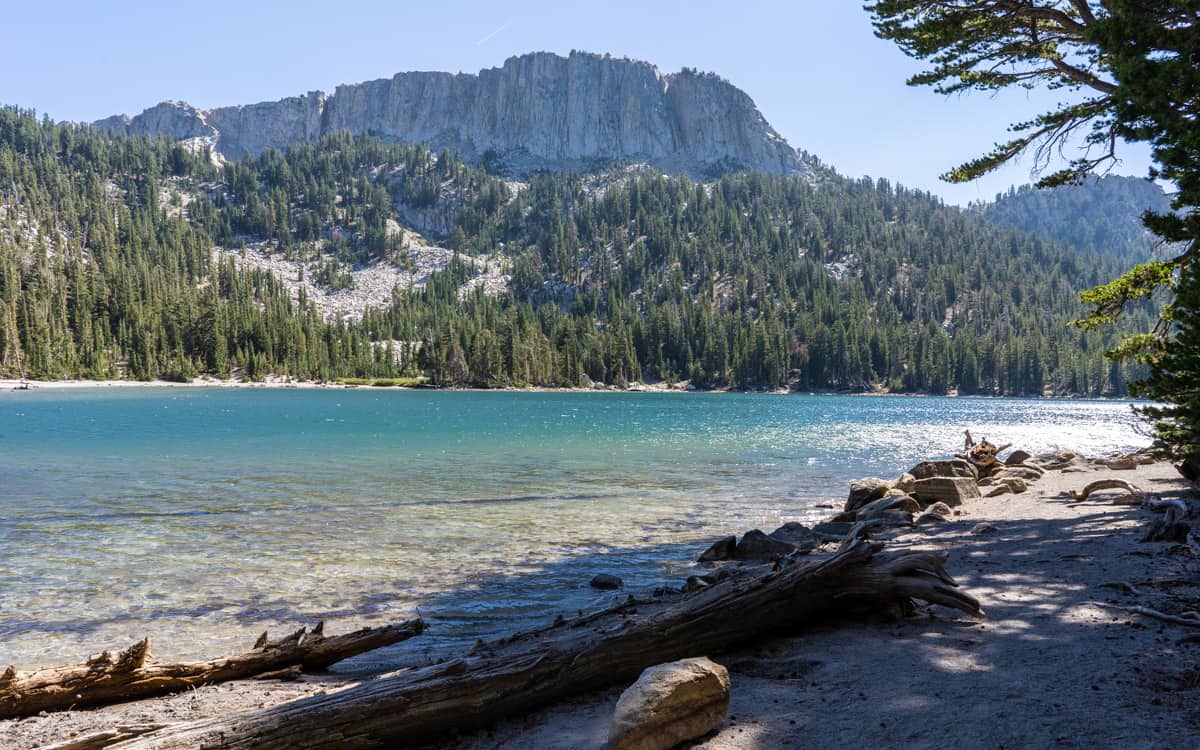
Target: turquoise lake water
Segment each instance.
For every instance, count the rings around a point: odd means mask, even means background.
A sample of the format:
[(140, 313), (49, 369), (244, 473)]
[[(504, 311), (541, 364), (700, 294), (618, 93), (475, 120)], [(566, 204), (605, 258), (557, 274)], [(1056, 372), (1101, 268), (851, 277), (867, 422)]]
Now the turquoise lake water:
[(70, 661), (150, 635), (159, 658), (195, 658), (246, 649), (266, 627), (275, 632), (324, 619), (328, 633), (410, 617), (419, 609), (432, 626), (427, 636), (370, 657), (385, 662), (454, 647), (507, 630), (549, 622), (556, 613), (602, 605), (618, 595), (588, 588), (594, 573), (615, 573), (632, 589), (679, 581), (707, 541), (718, 535), (829, 516), (818, 504), (843, 502), (848, 480), (862, 475), (894, 476), (918, 460), (960, 449), (963, 429), (1034, 451), (1066, 446), (1093, 455), (1147, 444), (1128, 405), (1122, 402), (726, 394), (496, 393), (354, 390), (100, 388), (0, 393), (0, 664), (27, 667)]

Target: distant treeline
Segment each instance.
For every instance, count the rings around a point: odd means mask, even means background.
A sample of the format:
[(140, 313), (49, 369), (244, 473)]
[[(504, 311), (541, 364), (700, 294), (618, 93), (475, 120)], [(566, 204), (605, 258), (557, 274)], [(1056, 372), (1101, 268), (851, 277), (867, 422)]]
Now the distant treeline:
[[(1103, 359), (1116, 332), (1083, 332), (1066, 326), (1080, 312), (1076, 292), (1116, 276), (1119, 262), (990, 225), (927, 194), (825, 172), (817, 182), (742, 172), (707, 185), (647, 172), (531, 176), (523, 190), (448, 153), (339, 135), (219, 168), (204, 154), (168, 141), (113, 137), (0, 109), (0, 375), (42, 378), (176, 378), (238, 371), (252, 379), (271, 373), (309, 379), (428, 376), (434, 384), (579, 386), (589, 380), (618, 384), (644, 379), (689, 380), (701, 387), (888, 388), (895, 391), (1028, 394), (1044, 392), (1121, 395), (1130, 372)], [(456, 260), (418, 291), (397, 294), (391, 307), (368, 311), (360, 322), (325, 322), (303, 296), (294, 302), (276, 278), (213, 260), (212, 247), (266, 239), (291, 258), (321, 260), (320, 283), (339, 283), (343, 266), (367, 262), (406, 263), (403, 235), (388, 226), (415, 214), (436, 219), (443, 243), (464, 255), (498, 254), (511, 263), (511, 290), (499, 296), (464, 290), (474, 266)], [(1123, 326), (1148, 329), (1148, 312), (1135, 310)]]

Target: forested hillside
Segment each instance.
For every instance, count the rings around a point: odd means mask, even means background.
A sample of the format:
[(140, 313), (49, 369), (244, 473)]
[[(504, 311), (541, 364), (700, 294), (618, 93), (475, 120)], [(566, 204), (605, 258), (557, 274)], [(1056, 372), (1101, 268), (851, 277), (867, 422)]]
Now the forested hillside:
[[(315, 379), (425, 374), (439, 385), (585, 385), (589, 380), (620, 385), (639, 380), (691, 381), (699, 387), (834, 388), (976, 393), (1123, 393), (1126, 373), (1102, 357), (1114, 333), (1081, 332), (1065, 325), (1080, 312), (1075, 294), (1118, 273), (1119, 261), (1082, 254), (941, 205), (937, 199), (880, 181), (851, 181), (826, 172), (818, 181), (741, 172), (706, 185), (637, 170), (593, 176), (538, 174), (516, 184), (419, 146), (383, 145), (371, 139), (337, 136), (219, 168), (181, 144), (103, 135), (4, 109), (0, 124), (0, 375), (39, 377), (186, 377), (201, 373), (259, 378), (268, 373)], [(461, 254), (420, 286), (395, 291), (393, 301), (352, 320), (322, 320), (302, 290), (293, 298), (278, 278), (234, 262), (239, 247), (250, 243), (294, 264), (310, 284), (347, 285), (346, 271), (361, 263), (412, 265), (406, 230)], [(510, 269), (511, 282), (499, 293), (473, 281), (481, 254)], [(1124, 325), (1147, 327), (1148, 315), (1138, 311)]]
[(1170, 199), (1158, 184), (1135, 177), (1107, 175), (1102, 177), (1090, 177), (1080, 184), (1041, 189), (1026, 185), (997, 196), (995, 202), (974, 206), (973, 210), (999, 226), (1016, 228), (1072, 248), (1112, 256), (1131, 265), (1149, 259), (1156, 238), (1142, 226), (1141, 217), (1147, 210), (1163, 214), (1170, 211)]

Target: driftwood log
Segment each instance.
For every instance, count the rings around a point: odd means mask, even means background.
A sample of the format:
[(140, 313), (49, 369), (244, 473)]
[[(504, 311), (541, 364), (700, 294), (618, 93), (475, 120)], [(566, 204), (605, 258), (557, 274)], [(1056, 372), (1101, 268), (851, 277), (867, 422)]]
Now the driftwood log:
[(815, 619), (890, 610), (920, 600), (954, 608), (976, 617), (984, 616), (977, 600), (961, 591), (944, 570), (945, 555), (926, 552), (884, 554), (880, 545), (856, 538), (824, 560), (783, 559), (772, 572), (734, 576), (672, 604), (648, 609), (636, 601), (602, 616), (586, 616), (573, 621), (559, 618), (554, 626), (488, 645), (480, 644), (470, 655), (438, 666), (396, 674), (330, 694), (164, 728), (118, 744), (122, 750), (153, 748), (365, 748), (402, 746), (481, 726), (561, 699), (633, 680), (644, 668), (667, 661), (717, 652), (749, 640)]
[(1129, 493), (1127, 497), (1133, 497), (1137, 502), (1123, 502), (1117, 504), (1141, 504), (1144, 499), (1144, 492), (1136, 486), (1125, 480), (1119, 479), (1100, 479), (1087, 484), (1082, 491), (1070, 491), (1070, 496), (1074, 502), (1082, 502), (1088, 499), (1093, 493), (1110, 490), (1123, 490)]
[(977, 468), (981, 476), (985, 475), (998, 464), (998, 454), (1010, 447), (1011, 443), (1000, 446), (997, 446), (984, 438), (977, 444), (968, 429), (964, 433), (964, 450), (966, 459)]
[(0, 677), (0, 719), (15, 718), (50, 711), (96, 706), (163, 695), (198, 686), (254, 676), (297, 665), (309, 669), (321, 669), (346, 658), (411, 638), (424, 630), (424, 621), (417, 619), (392, 625), (363, 629), (343, 635), (324, 637), (322, 623), (310, 631), (304, 628), (272, 642), (264, 631), (250, 652), (204, 662), (155, 664), (151, 655), (149, 639), (145, 639), (113, 656), (107, 650), (84, 663), (18, 673), (11, 665)]

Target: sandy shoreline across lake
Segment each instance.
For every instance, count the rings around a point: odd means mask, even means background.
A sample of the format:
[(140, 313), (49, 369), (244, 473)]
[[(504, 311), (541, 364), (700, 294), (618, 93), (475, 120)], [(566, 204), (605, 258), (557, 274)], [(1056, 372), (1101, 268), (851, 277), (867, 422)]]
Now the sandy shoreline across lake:
[[(936, 549), (949, 553), (947, 569), (968, 592), (981, 600), (989, 618), (980, 622), (937, 607), (900, 622), (830, 622), (710, 657), (730, 668), (733, 688), (730, 715), (716, 732), (693, 746), (710, 750), (863, 746), (965, 750), (976, 748), (1200, 748), (1200, 641), (1195, 630), (1092, 604), (1141, 605), (1179, 614), (1200, 604), (1200, 563), (1187, 545), (1138, 542), (1154, 513), (1138, 507), (1114, 505), (1100, 497), (1074, 504), (1064, 494), (1099, 478), (1121, 478), (1166, 498), (1192, 493), (1170, 464), (1158, 463), (1127, 471), (1049, 472), (1025, 493), (971, 501), (949, 523), (905, 529), (885, 537), (889, 549)], [(178, 722), (259, 707), (352, 685), (364, 675), (306, 675), (298, 682), (248, 681), (208, 687), (163, 699), (0, 722), (0, 747), (19, 750), (118, 725)], [(546, 750), (603, 747), (620, 687), (507, 720), (442, 745), (446, 749), (537, 748)]]

